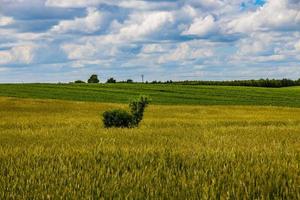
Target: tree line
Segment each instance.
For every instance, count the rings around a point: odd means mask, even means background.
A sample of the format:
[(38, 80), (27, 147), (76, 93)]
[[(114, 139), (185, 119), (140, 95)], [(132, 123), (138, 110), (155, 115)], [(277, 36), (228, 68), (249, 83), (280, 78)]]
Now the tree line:
[(259, 87), (279, 88), (281, 87), (300, 86), (300, 79), (296, 80), (286, 79), (261, 79), (257, 80), (243, 80), (223, 81), (186, 81), (172, 82), (177, 84), (192, 85), (210, 85), (229, 86), (240, 86)]
[[(145, 84), (171, 84), (192, 85), (206, 85), (227, 86), (238, 86), (259, 87), (263, 87), (276, 88), (294, 86), (300, 86), (300, 79), (296, 80), (286, 79), (260, 79), (258, 80), (244, 80), (222, 81), (191, 81), (187, 80), (183, 81), (174, 81), (170, 80), (166, 81), (157, 81), (155, 80), (150, 82), (146, 81)], [(90, 77), (87, 81), (87, 82), (80, 80), (71, 83), (99, 83), (100, 81), (98, 77), (98, 75), (94, 74), (90, 76)], [(131, 80), (133, 79), (128, 79), (124, 81), (118, 81), (112, 77), (108, 79), (107, 79), (106, 83), (138, 83)]]

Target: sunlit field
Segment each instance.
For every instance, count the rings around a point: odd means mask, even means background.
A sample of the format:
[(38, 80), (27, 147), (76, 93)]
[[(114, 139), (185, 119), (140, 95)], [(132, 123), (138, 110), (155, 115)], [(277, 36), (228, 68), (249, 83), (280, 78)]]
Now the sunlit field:
[(261, 106), (248, 106), (150, 105), (146, 110), (144, 118), (139, 128), (131, 129), (103, 128), (101, 116), (104, 111), (113, 108), (127, 108), (126, 104), (76, 102), (55, 100), (37, 100), (0, 97), (0, 199), (97, 199), (102, 198), (137, 199), (227, 199), (300, 199), (300, 108)]

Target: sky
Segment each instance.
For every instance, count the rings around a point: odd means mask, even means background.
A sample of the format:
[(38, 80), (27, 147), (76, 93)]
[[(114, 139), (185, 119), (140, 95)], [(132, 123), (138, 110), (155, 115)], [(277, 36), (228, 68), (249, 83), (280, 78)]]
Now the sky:
[(0, 0), (0, 82), (67, 82), (80, 79), (87, 80), (91, 74), (97, 74), (103, 83), (111, 76), (119, 80), (133, 79), (140, 82), (142, 73), (145, 80), (235, 80), (267, 78), (285, 78), (296, 79), (300, 78), (300, 0)]

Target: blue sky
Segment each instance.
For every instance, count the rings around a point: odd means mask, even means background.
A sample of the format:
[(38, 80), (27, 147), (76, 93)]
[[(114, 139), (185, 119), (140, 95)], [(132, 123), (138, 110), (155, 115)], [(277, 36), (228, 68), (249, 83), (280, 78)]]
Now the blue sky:
[(141, 74), (145, 75), (145, 80), (219, 80), (273, 78), (287, 78), (296, 79), (300, 78), (300, 0), (146, 0), (0, 0), (0, 82), (67, 82), (79, 79), (87, 80), (89, 76), (94, 73), (98, 74), (103, 82), (110, 77), (114, 77), (118, 80), (132, 79), (137, 81), (141, 81)]

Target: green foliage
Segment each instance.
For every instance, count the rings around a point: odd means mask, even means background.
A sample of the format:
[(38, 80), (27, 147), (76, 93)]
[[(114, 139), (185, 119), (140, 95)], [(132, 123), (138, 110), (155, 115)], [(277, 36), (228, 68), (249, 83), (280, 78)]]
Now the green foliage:
[(126, 112), (128, 111), (118, 109), (118, 110), (107, 111), (103, 113), (103, 123), (106, 128), (115, 127), (128, 128), (137, 127), (143, 118), (143, 114), (147, 105), (150, 103), (149, 98), (145, 96), (141, 96), (137, 99), (132, 101), (129, 105), (129, 106), (131, 113)]
[(88, 79), (88, 83), (99, 83), (99, 80), (97, 75), (95, 74), (91, 75), (92, 76)]
[(132, 115), (126, 111), (125, 110), (117, 109), (116, 110), (106, 111), (103, 114), (103, 122), (105, 127), (115, 127), (128, 128), (132, 127)]
[(76, 80), (74, 83), (78, 84), (85, 83), (84, 81), (80, 80)]
[(133, 125), (138, 126), (138, 125), (143, 118), (144, 111), (147, 106), (150, 102), (149, 98), (146, 96), (140, 96), (139, 98), (130, 102), (129, 107), (131, 111), (132, 117), (133, 115), (132, 121), (133, 119)]
[[(288, 79), (277, 80), (275, 79), (262, 79), (258, 80), (244, 80), (224, 81), (189, 81), (173, 82), (177, 84), (192, 85), (210, 85), (229, 86), (238, 86), (257, 87), (276, 88), (286, 87), (295, 86), (300, 86), (300, 84), (299, 80), (297, 81), (292, 80)], [(174, 83), (172, 82), (168, 82), (168, 81), (164, 83)]]
[(116, 83), (116, 80), (112, 77), (108, 79), (106, 83)]
[(133, 80), (131, 79), (127, 79), (126, 83), (133, 83)]

